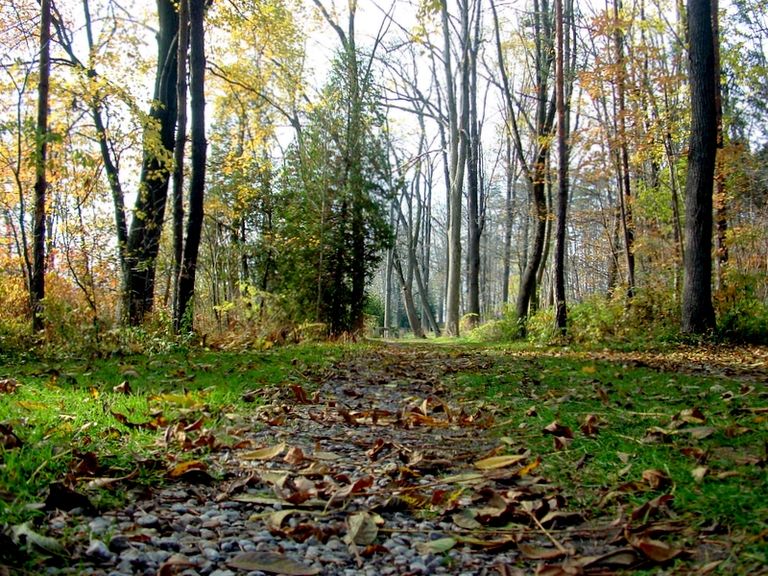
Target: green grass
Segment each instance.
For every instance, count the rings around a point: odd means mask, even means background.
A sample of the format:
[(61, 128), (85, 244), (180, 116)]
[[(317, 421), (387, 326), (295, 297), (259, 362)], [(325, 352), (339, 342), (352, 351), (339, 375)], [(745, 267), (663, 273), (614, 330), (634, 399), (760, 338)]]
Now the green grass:
[[(490, 373), (455, 376), (460, 396), (467, 401), (484, 403), (484, 410), (495, 409), (498, 426), (493, 431), (512, 444), (510, 452), (530, 450), (533, 456), (542, 455), (541, 474), (552, 484), (559, 487), (575, 509), (588, 510), (594, 518), (609, 522), (618, 515), (620, 505), (631, 509), (666, 492), (674, 494), (673, 510), (676, 518), (698, 528), (720, 524), (738, 543), (737, 574), (749, 570), (750, 563), (768, 557), (768, 469), (765, 464), (768, 435), (768, 414), (752, 413), (747, 409), (768, 407), (768, 395), (760, 384), (742, 397), (739, 382), (590, 361), (582, 355), (509, 356), (497, 351), (498, 361)], [(649, 429), (673, 429), (675, 414), (698, 407), (706, 418), (706, 423), (684, 423), (679, 430), (700, 426), (712, 426), (718, 431), (701, 440), (684, 433), (669, 435), (664, 442), (648, 442)], [(663, 470), (672, 482), (664, 489), (615, 494), (618, 487), (631, 481), (643, 482), (642, 473), (650, 469)], [(575, 437), (566, 450), (556, 450), (551, 436), (540, 433), (553, 420), (571, 429)], [(709, 475), (699, 482), (690, 473), (698, 465), (693, 450), (705, 451)], [(599, 434), (589, 437), (579, 430), (589, 413), (599, 417)], [(724, 392), (710, 392), (711, 386), (721, 386), (736, 396), (729, 400), (721, 398)], [(729, 438), (726, 432), (733, 426), (748, 428), (740, 435)], [(608, 406), (604, 405), (596, 390), (597, 385), (608, 394)], [(578, 470), (575, 465), (586, 453), (590, 456)]]
[[(224, 430), (232, 423), (227, 415), (248, 413), (261, 403), (261, 395), (256, 395), (252, 403), (241, 398), (244, 392), (296, 383), (308, 387), (303, 374), (318, 369), (343, 352), (341, 347), (325, 345), (304, 345), (244, 353), (198, 351), (192, 354), (168, 353), (145, 356), (137, 355), (108, 359), (69, 359), (53, 361), (36, 360), (26, 356), (0, 364), (0, 379), (16, 379), (20, 386), (12, 393), (0, 394), (0, 418), (24, 443), (21, 448), (0, 449), (0, 523), (17, 524), (39, 514), (27, 505), (44, 501), (50, 482), (58, 481), (70, 474), (78, 476), (76, 468), (90, 453), (96, 456), (98, 467), (95, 477), (121, 477), (137, 470), (135, 481), (151, 484), (161, 482), (174, 461), (205, 457), (206, 447), (190, 453), (173, 446), (157, 446), (164, 427), (179, 422), (189, 425), (202, 417), (204, 427), (224, 443), (230, 441)], [(95, 505), (112, 506), (123, 497), (119, 491), (100, 490), (88, 493)], [(114, 391), (115, 387), (127, 381), (132, 392), (128, 395)], [(137, 468), (136, 455), (149, 462)], [(158, 430), (150, 429), (148, 423), (158, 423)]]

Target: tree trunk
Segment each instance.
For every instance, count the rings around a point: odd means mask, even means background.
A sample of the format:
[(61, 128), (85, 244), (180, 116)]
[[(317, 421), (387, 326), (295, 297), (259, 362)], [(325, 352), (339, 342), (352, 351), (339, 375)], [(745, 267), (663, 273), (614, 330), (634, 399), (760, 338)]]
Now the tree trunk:
[(469, 114), (469, 135), (467, 169), (467, 203), (468, 225), (467, 260), (468, 267), (467, 274), (467, 310), (469, 327), (476, 327), (480, 321), (480, 246), (482, 230), (482, 191), (480, 179), (481, 150), (480, 141), (481, 134), (477, 100), (477, 60), (480, 43), (480, 11), (479, 4), (476, 8), (476, 16), (474, 26), (474, 35), (468, 54), (470, 59)]
[(717, 146), (717, 125), (715, 95), (715, 50), (711, 18), (711, 0), (688, 0), (688, 18), (690, 45), (689, 55), (691, 98), (691, 131), (689, 144), (688, 165), (685, 193), (685, 245), (682, 317), (682, 331), (688, 333), (703, 334), (716, 328), (716, 322), (711, 298), (713, 199), (714, 174)]
[(129, 320), (132, 325), (139, 325), (153, 309), (154, 299), (156, 260), (164, 219), (170, 172), (170, 157), (174, 151), (175, 124), (177, 113), (176, 80), (177, 69), (175, 44), (179, 23), (175, 2), (171, 0), (158, 0), (159, 31), (157, 36), (158, 46), (158, 66), (152, 107), (149, 116), (159, 123), (160, 140), (163, 150), (163, 158), (151, 150), (145, 150), (140, 178), (139, 191), (130, 228), (126, 256), (129, 263), (129, 272), (127, 296)]
[(618, 78), (617, 82), (618, 102), (618, 130), (620, 149), (618, 153), (620, 161), (619, 174), (620, 180), (619, 193), (622, 228), (624, 236), (624, 247), (627, 269), (628, 299), (633, 298), (635, 287), (634, 229), (632, 214), (631, 185), (629, 166), (628, 140), (626, 124), (625, 93), (625, 85), (627, 72), (624, 54), (624, 36), (622, 25), (619, 21), (619, 12), (622, 0), (614, 0), (615, 34), (616, 61)]
[(555, 237), (554, 271), (555, 329), (565, 335), (567, 327), (567, 313), (565, 287), (566, 222), (569, 190), (568, 183), (568, 156), (566, 106), (564, 72), (564, 65), (569, 59), (564, 56), (564, 49), (566, 45), (564, 38), (564, 25), (563, 0), (555, 0), (556, 39), (557, 45), (556, 70), (556, 88), (558, 163), (557, 219)]
[(42, 301), (45, 296), (46, 195), (47, 191), (46, 166), (47, 160), (48, 114), (50, 67), (50, 49), (51, 5), (50, 0), (41, 0), (40, 50), (35, 163), (36, 174), (35, 187), (35, 204), (33, 238), (33, 267), (30, 285), (30, 294), (33, 331), (37, 332), (43, 328), (43, 308)]
[(182, 266), (178, 283), (179, 291), (175, 316), (175, 325), (177, 330), (184, 328), (189, 330), (193, 328), (192, 301), (194, 294), (198, 255), (204, 215), (204, 202), (206, 154), (204, 83), (205, 63), (204, 28), (203, 24), (205, 0), (190, 0), (190, 70), (191, 122), (191, 171), (189, 191), (189, 208)]
[(449, 186), (448, 261), (445, 334), (451, 336), (459, 336), (461, 270), (462, 266), (461, 255), (462, 195), (468, 144), (469, 76), (468, 46), (469, 24), (468, 2), (461, 6), (461, 33), (460, 37), (461, 55), (460, 67), (461, 71), (460, 85), (461, 91), (461, 113), (458, 112), (451, 65), (450, 26), (447, 7), (447, 0), (443, 0), (441, 4), (442, 22), (444, 41), (444, 52), (443, 56), (446, 79), (446, 89), (448, 97), (449, 117), (450, 175)]
[(177, 128), (174, 155), (173, 189), (172, 193), (173, 213), (172, 229), (173, 233), (173, 264), (172, 269), (173, 311), (178, 310), (177, 301), (179, 293), (178, 284), (182, 266), (183, 248), (183, 221), (184, 217), (183, 202), (184, 176), (184, 163), (187, 122), (187, 54), (189, 42), (189, 0), (179, 0), (179, 27), (177, 53), (177, 80), (176, 84), (177, 106)]
[(399, 257), (395, 253), (394, 260), (394, 266), (397, 273), (397, 277), (401, 288), (407, 316), (414, 337), (422, 339), (426, 337), (423, 331), (419, 317), (414, 303), (412, 289), (412, 273), (406, 278), (403, 273)]

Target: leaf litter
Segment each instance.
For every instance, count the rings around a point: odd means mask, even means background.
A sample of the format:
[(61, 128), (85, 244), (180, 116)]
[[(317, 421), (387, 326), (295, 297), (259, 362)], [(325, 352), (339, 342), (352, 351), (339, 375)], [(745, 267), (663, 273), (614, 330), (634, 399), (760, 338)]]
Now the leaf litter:
[[(600, 430), (611, 425), (611, 419), (589, 412), (573, 428), (556, 419), (535, 429), (526, 422), (543, 419), (539, 413), (567, 402), (579, 402), (581, 391), (552, 395), (528, 386), (528, 400), (542, 404), (519, 411), (525, 425), (499, 438), (494, 431), (512, 424), (498, 405), (461, 397), (452, 375), (491, 373), (497, 359), (487, 352), (429, 347), (382, 346), (368, 348), (306, 378), (303, 384), (249, 391), (250, 399), (266, 397), (269, 401), (247, 414), (221, 414), (237, 425), (215, 430), (206, 403), (188, 393), (153, 397), (179, 411), (172, 425), (160, 411), (152, 420), (134, 424), (119, 412), (112, 415), (128, 428), (159, 432), (164, 448), (179, 447), (194, 458), (177, 461), (169, 451), (165, 479), (178, 487), (144, 495), (156, 499), (175, 494), (249, 506), (249, 523), (266, 527), (279, 542), (316, 540), (322, 545), (334, 538), (342, 539), (357, 567), (392, 553), (383, 543), (387, 535), (409, 532), (418, 555), (448, 555), (456, 551), (475, 558), (475, 566), (503, 574), (597, 574), (664, 566), (679, 558), (707, 558), (701, 569), (713, 569), (728, 556), (728, 547), (706, 536), (674, 512), (675, 481), (665, 470), (649, 467), (624, 484), (617, 479), (631, 472), (636, 454), (618, 451), (618, 461), (629, 466), (603, 489), (598, 508), (580, 506), (581, 498), (570, 486), (553, 484), (546, 471), (566, 456), (575, 441), (599, 442)], [(650, 427), (637, 443), (699, 442), (720, 432), (735, 437), (751, 430), (735, 421), (726, 428), (717, 424), (704, 407), (685, 408)], [(294, 558), (281, 546), (272, 551), (242, 552), (225, 562), (230, 568), (278, 574), (336, 573), (338, 561)], [(108, 476), (95, 462), (83, 465), (69, 481), (89, 489), (130, 485), (147, 462), (137, 460), (137, 470)], [(56, 539), (37, 534), (28, 524), (11, 529), (14, 544), (24, 539), (49, 552), (72, 551), (73, 560), (82, 559), (85, 545), (61, 548)], [(93, 508), (85, 496), (62, 484), (52, 484), (47, 506), (52, 509)], [(689, 474), (697, 484), (730, 475), (706, 466), (706, 452), (689, 446), (682, 449), (698, 459)], [(607, 382), (593, 382), (594, 398), (606, 409), (620, 402)], [(193, 564), (177, 553), (161, 565), (158, 574), (166, 575)], [(402, 518), (430, 519), (426, 529), (403, 528)], [(762, 415), (760, 408), (741, 407), (731, 411), (731, 417)], [(14, 448), (17, 436), (4, 424), (5, 449)], [(581, 369), (582, 377), (591, 378), (599, 372), (592, 362)], [(580, 470), (593, 455), (583, 451), (572, 470)], [(137, 542), (157, 536), (140, 530), (129, 537)], [(536, 454), (526, 444), (526, 438), (538, 439)], [(543, 437), (552, 437), (555, 446), (543, 450)]]

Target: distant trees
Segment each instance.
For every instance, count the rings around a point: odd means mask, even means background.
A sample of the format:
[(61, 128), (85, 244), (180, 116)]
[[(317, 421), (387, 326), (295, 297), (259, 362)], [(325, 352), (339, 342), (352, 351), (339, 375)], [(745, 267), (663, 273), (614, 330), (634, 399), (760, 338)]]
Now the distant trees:
[[(17, 318), (44, 319), (65, 313), (100, 330), (116, 317), (123, 325), (195, 326), (202, 330), (318, 323), (331, 335), (360, 332), (371, 321), (366, 303), (381, 300), (386, 323), (407, 326), (415, 333), (456, 334), (507, 314), (511, 331), (526, 335), (530, 319), (564, 333), (581, 302), (601, 302), (631, 322), (661, 321), (698, 334), (766, 308), (764, 156), (765, 27), (761, 17), (764, 0), (736, 0), (743, 11), (715, 19), (716, 3), (693, 0), (686, 14), (663, 1), (581, 6), (566, 0), (530, 0), (516, 12), (495, 1), (396, 2), (382, 8), (368, 2), (257, 0), (209, 5), (204, 33), (197, 24), (188, 50), (186, 6), (201, 16), (200, 2), (159, 0), (151, 20), (156, 38), (110, 3), (66, 0), (51, 7), (52, 41), (40, 37), (46, 4), (18, 1), (0, 33), (10, 53), (2, 58), (0, 113), (0, 297)], [(715, 206), (706, 174), (710, 169), (709, 81), (720, 93)], [(705, 25), (704, 7), (709, 10), (710, 39), (693, 32)], [(51, 48), (50, 82), (46, 82), (43, 47)], [(334, 34), (317, 49), (318, 26)], [(716, 231), (716, 278), (712, 274), (712, 227)], [(322, 78), (311, 70), (323, 50)], [(689, 18), (690, 52), (686, 51), (684, 18)], [(701, 56), (712, 48), (714, 65)], [(685, 214), (679, 204), (685, 187)]]

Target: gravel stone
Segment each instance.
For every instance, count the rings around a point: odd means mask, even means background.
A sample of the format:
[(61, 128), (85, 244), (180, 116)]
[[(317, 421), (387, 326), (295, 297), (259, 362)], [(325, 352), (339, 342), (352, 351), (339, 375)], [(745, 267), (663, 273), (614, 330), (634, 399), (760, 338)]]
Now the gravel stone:
[(147, 514), (140, 516), (135, 519), (137, 525), (144, 528), (157, 528), (159, 525), (159, 521), (158, 517), (152, 514)]

